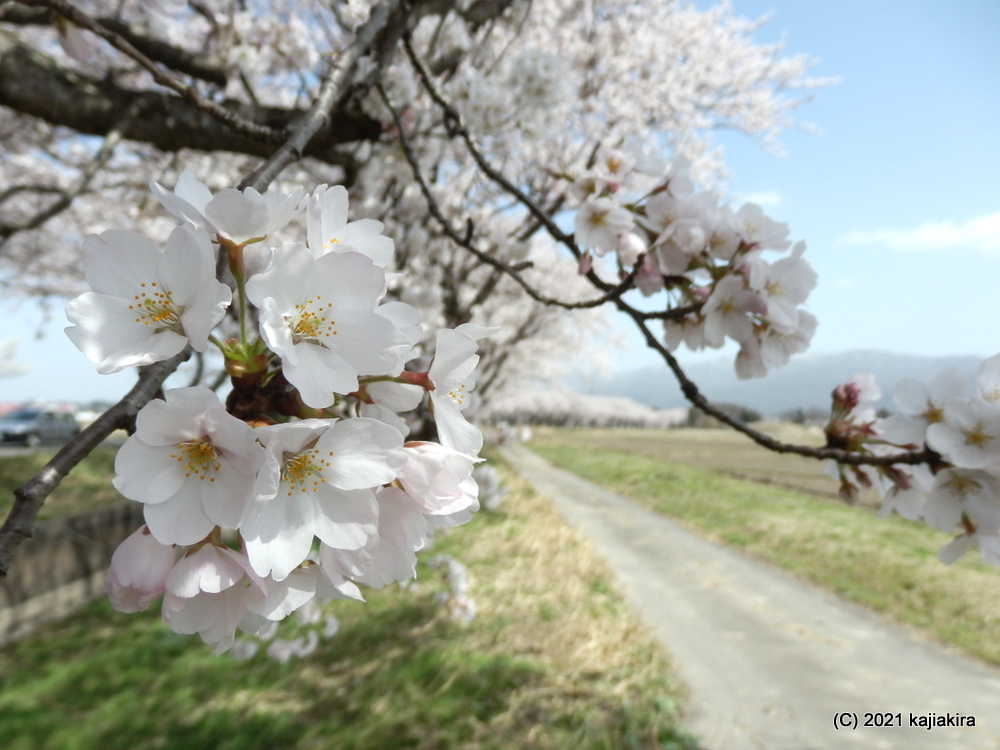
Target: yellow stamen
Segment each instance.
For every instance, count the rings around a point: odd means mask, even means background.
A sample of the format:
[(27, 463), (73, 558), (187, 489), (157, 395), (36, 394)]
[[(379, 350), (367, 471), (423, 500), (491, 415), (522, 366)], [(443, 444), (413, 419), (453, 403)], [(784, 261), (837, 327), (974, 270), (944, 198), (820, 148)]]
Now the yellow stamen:
[(215, 473), (221, 468), (221, 464), (217, 461), (218, 453), (210, 442), (202, 440), (193, 440), (183, 442), (177, 445), (178, 452), (170, 455), (170, 457), (181, 463), (185, 471), (185, 477), (196, 476), (200, 481), (208, 478), (210, 482), (215, 482), (215, 477), (209, 475)]
[[(296, 488), (302, 493), (311, 490), (315, 493), (321, 485), (327, 481), (321, 472), (326, 468), (330, 467), (331, 463), (325, 459), (319, 457), (319, 453), (315, 448), (294, 454), (286, 454), (281, 474), (281, 480), (289, 484), (288, 496), (292, 496)], [(329, 455), (334, 456), (332, 450)]]

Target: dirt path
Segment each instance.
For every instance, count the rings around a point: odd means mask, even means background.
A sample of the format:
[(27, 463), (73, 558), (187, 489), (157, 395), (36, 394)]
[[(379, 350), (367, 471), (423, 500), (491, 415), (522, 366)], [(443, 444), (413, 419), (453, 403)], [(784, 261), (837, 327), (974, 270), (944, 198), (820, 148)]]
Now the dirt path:
[[(874, 614), (807, 585), (788, 574), (686, 532), (668, 520), (553, 466), (521, 446), (505, 448), (502, 454), (539, 493), (550, 497), (563, 517), (592, 540), (624, 586), (629, 598), (672, 654), (692, 694), (687, 727), (710, 750), (820, 750), (843, 748), (878, 748), (908, 750), (971, 750), (1000, 748), (1000, 672), (887, 623)], [(911, 714), (918, 719), (929, 715), (974, 717), (976, 727), (910, 728)], [(880, 713), (903, 726), (834, 729), (835, 715), (864, 724), (866, 713)]]

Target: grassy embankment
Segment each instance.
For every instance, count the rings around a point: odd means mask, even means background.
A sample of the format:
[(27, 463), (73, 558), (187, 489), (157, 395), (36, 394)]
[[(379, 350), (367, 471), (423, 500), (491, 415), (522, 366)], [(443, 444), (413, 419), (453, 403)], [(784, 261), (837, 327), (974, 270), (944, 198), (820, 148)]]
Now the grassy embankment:
[[(675, 730), (681, 703), (665, 658), (610, 586), (607, 572), (585, 543), (560, 522), (549, 506), (515, 478), (499, 512), (479, 514), (469, 525), (442, 537), (425, 557), (449, 553), (469, 568), (470, 593), (479, 611), (468, 627), (450, 621), (433, 595), (446, 589), (441, 570), (420, 565), (418, 586), (369, 593), (368, 602), (335, 601), (329, 608), (341, 621), (340, 631), (306, 660), (277, 664), (261, 653), (246, 662), (213, 655), (197, 638), (174, 635), (161, 624), (157, 612), (126, 616), (115, 613), (102, 601), (24, 641), (0, 649), (0, 735), (7, 750), (198, 748), (253, 750), (260, 748), (497, 748), (694, 748)], [(289, 621), (277, 637), (294, 638), (298, 625)]]
[[(797, 464), (782, 466), (787, 457), (771, 455), (746, 443), (742, 449), (752, 456), (748, 463), (728, 442), (736, 437), (724, 431), (686, 431), (572, 430), (541, 429), (529, 447), (559, 465), (675, 519), (705, 537), (719, 541), (787, 569), (850, 600), (865, 604), (899, 621), (919, 627), (994, 664), (1000, 664), (1000, 570), (980, 562), (974, 550), (953, 566), (943, 566), (935, 555), (950, 537), (920, 524), (895, 517), (878, 521), (869, 507), (849, 507), (835, 500), (816, 499), (836, 491), (832, 479), (811, 496), (783, 489), (781, 485), (796, 484)], [(732, 478), (733, 473), (758, 477), (756, 483)], [(695, 467), (683, 462), (687, 453), (695, 458)], [(819, 462), (813, 462), (814, 472), (820, 473)], [(713, 432), (719, 444), (712, 448)]]
[[(43, 505), (39, 516), (41, 520), (67, 516), (112, 503), (124, 501), (122, 497), (110, 484), (117, 448), (109, 446), (101, 446), (86, 458), (65, 478)], [(14, 491), (33, 477), (54, 455), (55, 451), (51, 450), (0, 457), (0, 519), (4, 518), (12, 503)]]

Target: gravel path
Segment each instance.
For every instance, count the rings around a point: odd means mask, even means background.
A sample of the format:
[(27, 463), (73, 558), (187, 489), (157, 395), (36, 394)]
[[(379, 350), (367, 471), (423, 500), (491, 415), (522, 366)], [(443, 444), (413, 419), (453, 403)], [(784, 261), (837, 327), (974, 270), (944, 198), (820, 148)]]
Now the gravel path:
[[(690, 688), (691, 700), (686, 726), (709, 750), (820, 750), (846, 748), (877, 748), (909, 750), (971, 750), (1000, 748), (1000, 673), (804, 583), (786, 573), (690, 534), (665, 518), (551, 465), (521, 446), (505, 447), (503, 455), (539, 493), (551, 498), (561, 515), (591, 540), (623, 584), (629, 598), (673, 656), (680, 674)], [(925, 718), (929, 715), (974, 717), (975, 727), (910, 728), (911, 715)], [(877, 713), (902, 726), (864, 727), (865, 714)], [(837, 715), (861, 726), (835, 729)]]

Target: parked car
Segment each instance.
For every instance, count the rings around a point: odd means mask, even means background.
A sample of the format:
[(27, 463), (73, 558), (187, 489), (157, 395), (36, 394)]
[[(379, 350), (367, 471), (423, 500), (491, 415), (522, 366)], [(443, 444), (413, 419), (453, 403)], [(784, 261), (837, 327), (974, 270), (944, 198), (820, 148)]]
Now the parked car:
[(29, 408), (25, 408), (0, 416), (0, 443), (18, 443), (33, 447), (37, 446), (44, 442), (63, 442), (72, 438), (78, 434), (81, 428), (72, 415), (68, 413)]

